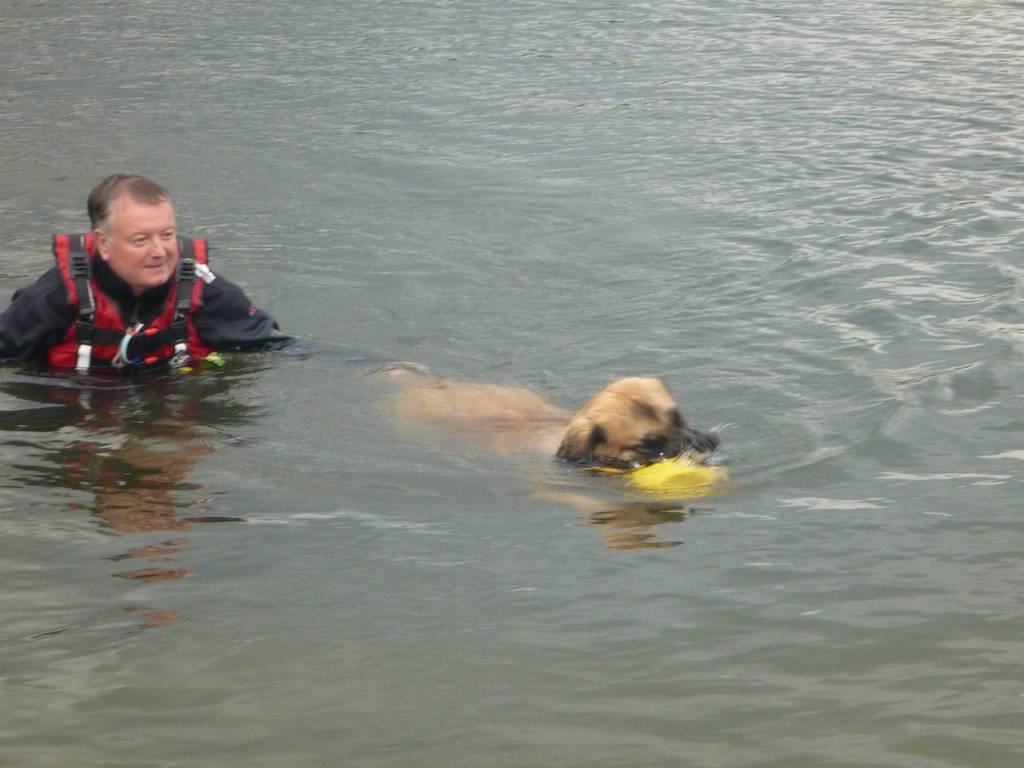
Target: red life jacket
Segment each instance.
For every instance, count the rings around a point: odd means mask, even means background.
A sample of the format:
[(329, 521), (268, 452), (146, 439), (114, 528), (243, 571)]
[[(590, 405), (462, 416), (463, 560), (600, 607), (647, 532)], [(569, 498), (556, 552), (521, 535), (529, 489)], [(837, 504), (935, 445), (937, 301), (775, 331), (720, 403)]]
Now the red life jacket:
[(168, 292), (164, 307), (149, 324), (126, 325), (116, 302), (101, 290), (92, 273), (92, 260), (97, 250), (91, 232), (77, 235), (56, 234), (53, 238), (53, 250), (70, 303), (77, 310), (77, 321), (70, 326), (61, 342), (48, 350), (47, 357), (51, 365), (84, 371), (93, 366), (152, 366), (167, 362), (176, 367), (205, 358), (212, 350), (202, 342), (194, 326), (193, 314), (201, 305), (202, 282), (196, 280), (198, 263), (200, 274), (207, 262), (206, 240), (179, 238), (179, 255), (176, 277)]

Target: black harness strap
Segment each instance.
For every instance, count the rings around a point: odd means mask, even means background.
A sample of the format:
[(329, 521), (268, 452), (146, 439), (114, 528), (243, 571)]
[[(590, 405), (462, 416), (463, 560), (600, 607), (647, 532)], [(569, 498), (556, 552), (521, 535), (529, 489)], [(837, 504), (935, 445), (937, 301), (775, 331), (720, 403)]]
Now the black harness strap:
[(188, 335), (188, 315), (192, 307), (192, 298), (193, 288), (196, 276), (196, 263), (193, 240), (186, 238), (179, 238), (179, 246), (180, 254), (177, 275), (175, 317), (169, 329), (173, 337), (173, 343), (175, 351), (171, 361), (171, 366), (180, 366), (185, 365), (190, 361), (187, 349)]
[(81, 371), (87, 370), (90, 364), (92, 348), (96, 341), (96, 328), (94, 323), (95, 311), (95, 303), (91, 283), (91, 265), (90, 256), (87, 250), (85, 234), (69, 236), (68, 257), (71, 277), (74, 282), (78, 301), (78, 316), (76, 322), (76, 340), (78, 344), (76, 368)]

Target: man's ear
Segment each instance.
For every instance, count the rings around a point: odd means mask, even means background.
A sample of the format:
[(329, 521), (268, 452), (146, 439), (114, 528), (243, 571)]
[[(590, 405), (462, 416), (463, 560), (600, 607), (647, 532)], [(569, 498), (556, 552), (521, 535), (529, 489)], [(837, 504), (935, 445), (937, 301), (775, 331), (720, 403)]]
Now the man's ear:
[(606, 441), (607, 437), (601, 426), (592, 424), (589, 420), (582, 418), (572, 420), (567, 428), (557, 452), (558, 458), (575, 463), (585, 463), (594, 461), (594, 450), (597, 446)]
[(109, 261), (109, 240), (105, 233), (99, 228), (95, 228), (92, 233), (97, 252), (104, 261)]

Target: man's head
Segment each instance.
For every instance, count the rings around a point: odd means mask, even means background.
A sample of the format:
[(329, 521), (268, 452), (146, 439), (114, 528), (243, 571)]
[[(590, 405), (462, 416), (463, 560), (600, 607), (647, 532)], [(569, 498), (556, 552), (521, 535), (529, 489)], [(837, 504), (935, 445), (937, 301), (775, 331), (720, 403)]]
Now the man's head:
[(120, 278), (128, 284), (135, 295), (164, 283), (175, 274), (179, 255), (174, 210), (168, 193), (163, 187), (142, 176), (117, 174), (102, 180), (90, 193), (88, 199), (88, 210), (100, 256)]

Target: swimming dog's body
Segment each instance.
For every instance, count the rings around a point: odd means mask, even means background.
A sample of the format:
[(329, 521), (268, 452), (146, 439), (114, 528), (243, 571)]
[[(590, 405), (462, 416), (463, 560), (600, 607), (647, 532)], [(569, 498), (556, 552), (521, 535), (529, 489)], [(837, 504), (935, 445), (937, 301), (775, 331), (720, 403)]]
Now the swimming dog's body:
[(396, 368), (385, 373), (402, 387), (393, 400), (400, 421), (409, 428), (442, 427), (499, 453), (528, 450), (554, 455), (571, 463), (628, 468), (643, 465), (690, 450), (703, 453), (713, 451), (719, 443), (717, 435), (690, 429), (681, 415), (675, 399), (660, 379), (632, 377), (615, 380), (592, 398), (575, 414), (559, 408), (535, 393), (520, 388), (432, 378), (408, 368)]

